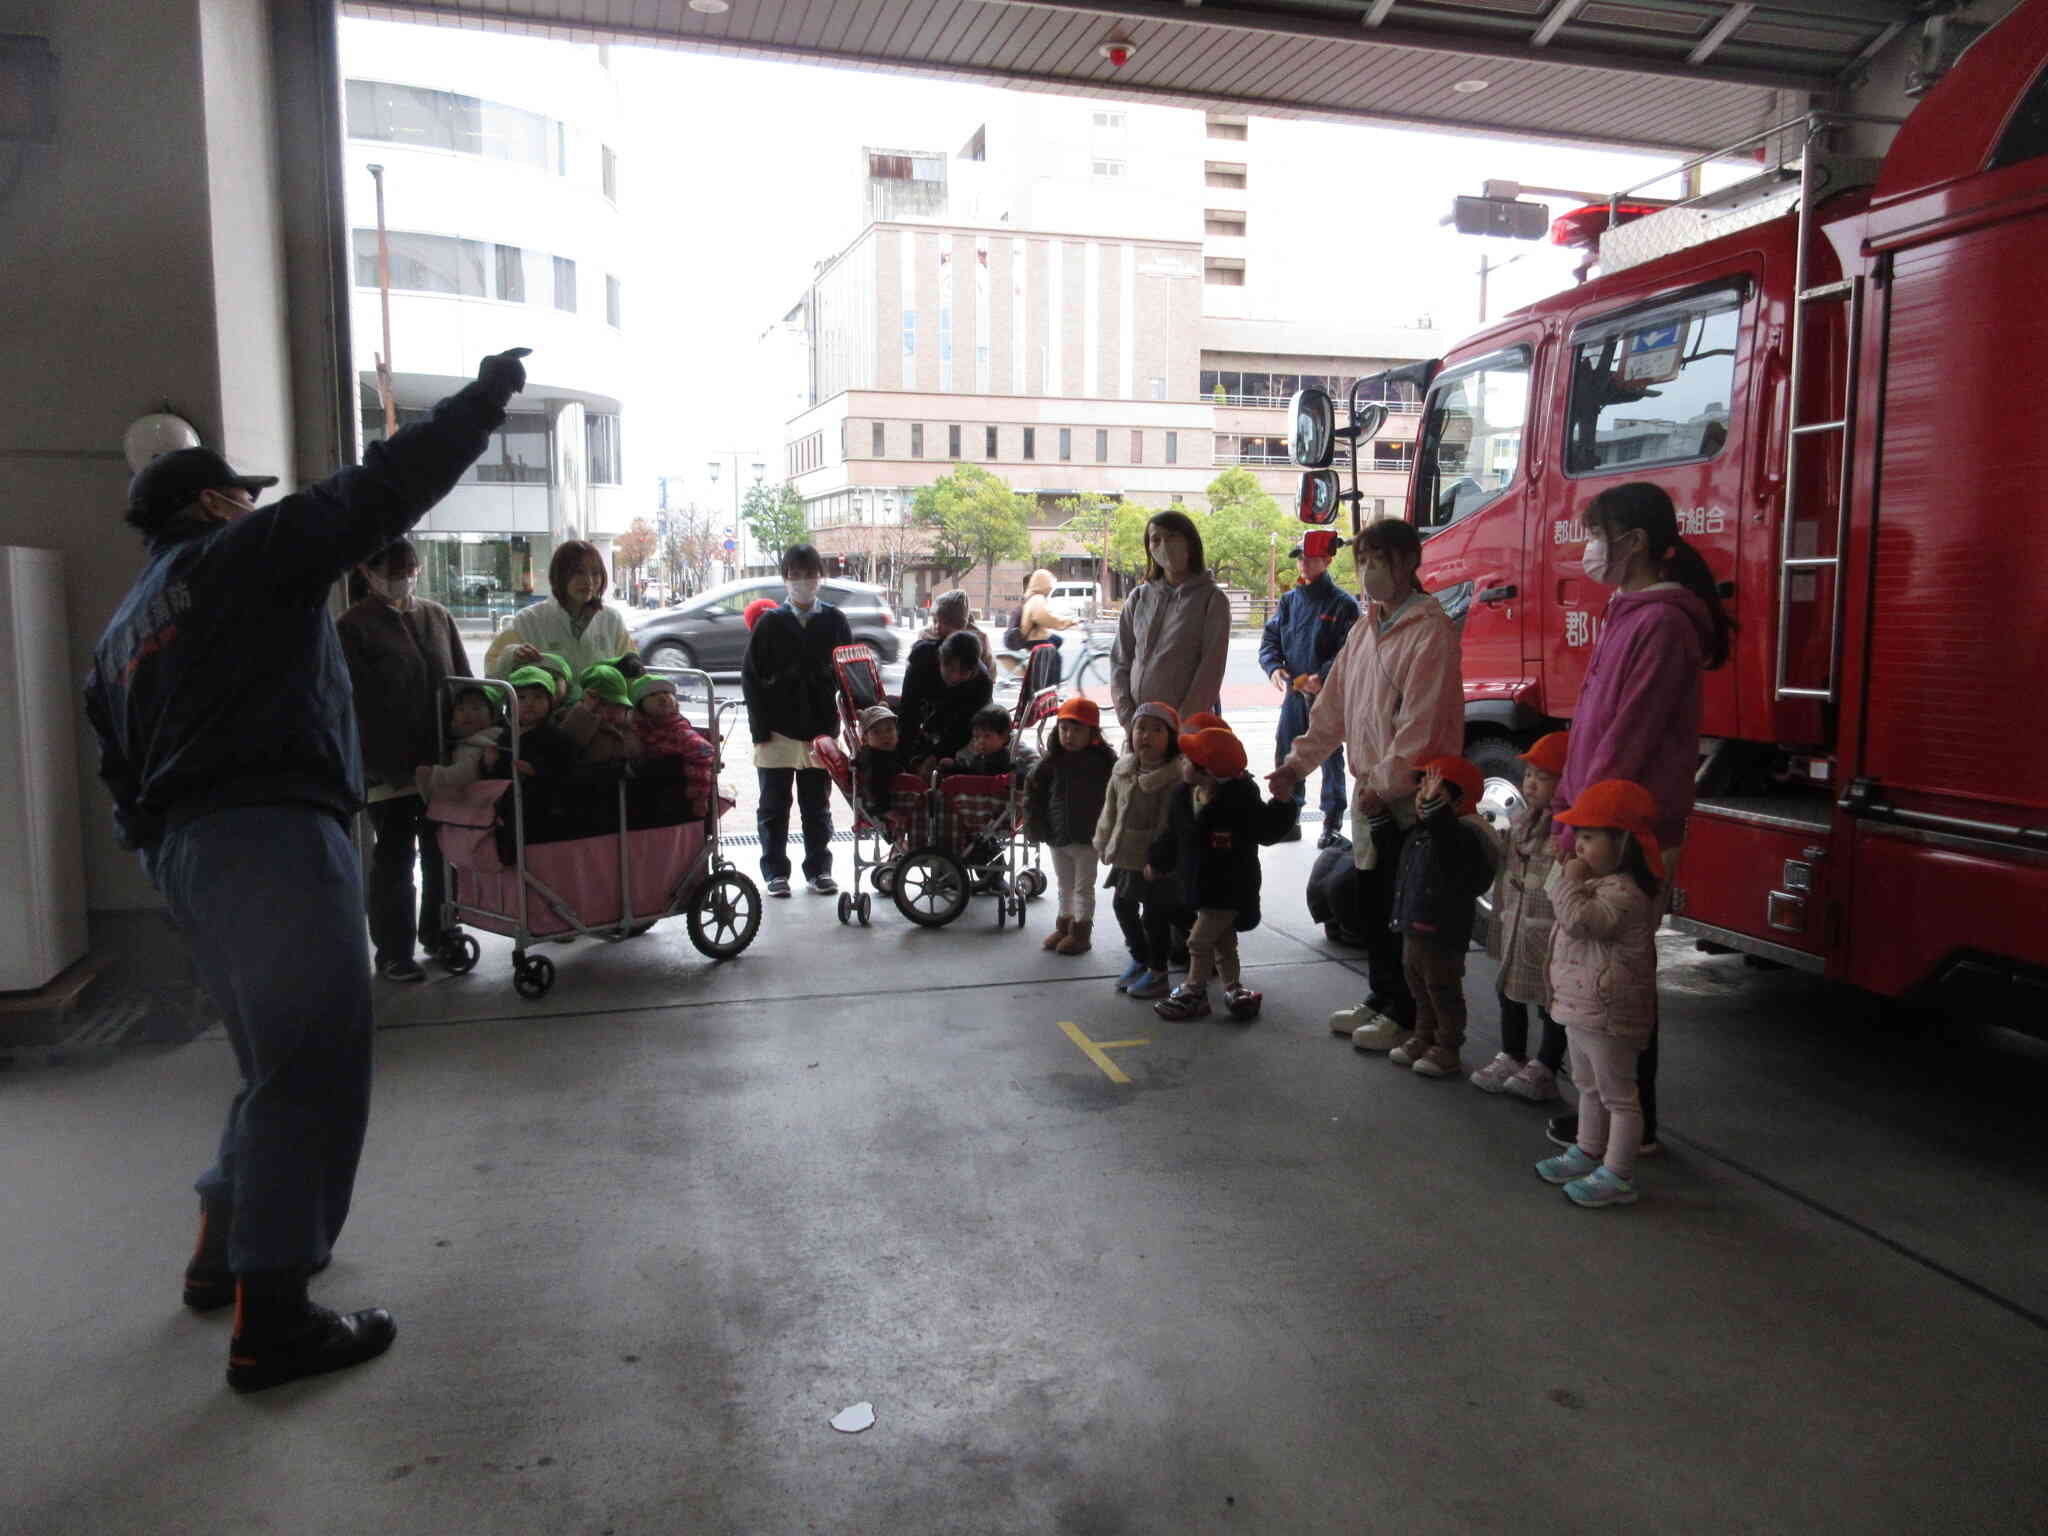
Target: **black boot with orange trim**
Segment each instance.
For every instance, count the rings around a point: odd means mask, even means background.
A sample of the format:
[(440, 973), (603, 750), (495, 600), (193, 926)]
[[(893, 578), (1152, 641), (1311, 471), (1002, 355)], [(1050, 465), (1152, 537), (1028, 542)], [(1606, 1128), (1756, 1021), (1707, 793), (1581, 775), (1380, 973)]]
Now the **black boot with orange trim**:
[(395, 1339), (395, 1324), (389, 1312), (378, 1307), (342, 1314), (312, 1303), (306, 1295), (306, 1274), (301, 1270), (243, 1272), (238, 1277), (236, 1317), (226, 1376), (229, 1385), (238, 1392), (255, 1392), (303, 1378), (348, 1368), (381, 1355)]

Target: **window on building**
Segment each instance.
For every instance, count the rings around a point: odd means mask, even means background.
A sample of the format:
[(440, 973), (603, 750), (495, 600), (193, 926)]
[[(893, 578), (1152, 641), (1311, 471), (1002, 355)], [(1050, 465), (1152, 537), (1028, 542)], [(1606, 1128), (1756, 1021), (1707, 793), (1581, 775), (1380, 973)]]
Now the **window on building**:
[[(488, 246), (482, 242), (395, 231), (387, 232), (391, 285), (394, 290), (478, 297), (489, 296), (486, 280)], [(355, 230), (353, 240), (357, 285), (374, 288), (379, 284), (376, 230)]]
[(1246, 118), (1210, 114), (1205, 121), (1207, 138), (1218, 140), (1245, 141), (1248, 137), (1248, 122)]
[(881, 458), (886, 456), (886, 434), (884, 422), (876, 421), (871, 424), (871, 457)]
[(1405, 472), (1414, 462), (1415, 446), (1412, 442), (1390, 441), (1376, 439), (1373, 444), (1373, 469)]
[(523, 250), (517, 246), (497, 245), (494, 249), (495, 261), (496, 297), (504, 301), (521, 303), (525, 302), (525, 267)]
[(1022, 458), (1027, 461), (1035, 460), (1035, 428), (1025, 426), (1022, 430)]
[(1178, 463), (1178, 432), (1169, 430), (1165, 435), (1165, 462), (1170, 465)]
[(542, 115), (464, 95), (422, 87), (352, 79), (346, 83), (345, 97), (348, 134), (354, 138), (467, 154), (546, 169), (551, 167), (552, 130), (561, 127)]
[(915, 359), (917, 343), (917, 311), (907, 308), (903, 311), (902, 328), (902, 354), (907, 364)]
[(1099, 463), (1106, 463), (1108, 455), (1108, 429), (1098, 429), (1095, 433), (1095, 461)]
[(1582, 326), (1572, 337), (1575, 359), (1568, 410), (1565, 461), (1568, 474), (1592, 474), (1623, 465), (1635, 467), (1710, 458), (1720, 451), (1728, 435), (1742, 293), (1724, 288), (1675, 304), (1666, 303)]
[(618, 485), (623, 483), (620, 431), (620, 418), (615, 413), (586, 413), (585, 421), (588, 474), (590, 484)]
[(1231, 237), (1244, 237), (1247, 233), (1247, 216), (1245, 212), (1217, 209), (1206, 209), (1204, 215), (1205, 234), (1210, 236)]
[(1126, 166), (1122, 159), (1095, 158), (1092, 163), (1093, 175), (1099, 179), (1115, 179), (1125, 176)]
[(1059, 433), (1059, 461), (1064, 462), (1070, 462), (1072, 458), (1072, 428), (1060, 428)]
[[(488, 484), (547, 484), (550, 477), (550, 425), (548, 415), (538, 412), (514, 412), (507, 415), (504, 425), (495, 433), (465, 479)], [(430, 413), (399, 411), (400, 426), (411, 425), (411, 418), (426, 420)]]
[(1099, 110), (1094, 112), (1092, 125), (1095, 129), (1124, 130), (1126, 123), (1125, 112), (1110, 110)]
[(573, 259), (557, 256), (553, 258), (554, 282), (554, 304), (557, 309), (573, 313), (577, 310), (576, 264)]
[(1206, 162), (1205, 167), (1205, 185), (1214, 188), (1243, 190), (1247, 187), (1247, 167), (1240, 163)]
[(602, 145), (601, 150), (601, 173), (602, 189), (606, 198), (616, 204), (618, 200), (618, 158), (616, 153), (609, 145)]
[(887, 180), (945, 182), (945, 157), (899, 154), (883, 154), (871, 152), (869, 156), (869, 175), (872, 179)]
[(957, 462), (962, 458), (962, 429), (960, 425), (955, 424), (948, 427), (948, 457)]
[(1236, 258), (1205, 257), (1204, 280), (1206, 284), (1217, 286), (1244, 286), (1246, 281), (1246, 264), (1244, 260)]
[(1130, 463), (1135, 464), (1142, 464), (1144, 460), (1144, 437), (1141, 430), (1132, 430), (1130, 434)]
[(607, 274), (606, 279), (606, 316), (608, 325), (614, 328), (622, 328), (622, 283), (617, 277)]
[(558, 122), (554, 124), (556, 173), (560, 176), (567, 177), (570, 169), (569, 138), (567, 125)]
[(1150, 393), (1152, 399), (1162, 401), (1166, 399), (1166, 380), (1162, 377), (1152, 377), (1150, 381)]
[(924, 457), (924, 427), (922, 423), (912, 423), (911, 428), (911, 457), (920, 459)]
[(999, 458), (999, 429), (994, 426), (988, 426), (985, 430), (985, 456), (988, 460), (993, 461)]
[(958, 158), (966, 161), (985, 162), (987, 157), (986, 142), (987, 133), (986, 125), (980, 125), (959, 151)]

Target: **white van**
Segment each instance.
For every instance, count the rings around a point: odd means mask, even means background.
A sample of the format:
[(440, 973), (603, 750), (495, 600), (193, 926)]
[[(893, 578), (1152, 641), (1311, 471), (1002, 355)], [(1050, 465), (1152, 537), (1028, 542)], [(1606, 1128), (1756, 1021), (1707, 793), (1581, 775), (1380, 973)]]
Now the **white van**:
[(1079, 621), (1092, 620), (1097, 614), (1099, 602), (1099, 588), (1096, 582), (1069, 582), (1057, 583), (1048, 596), (1047, 602), (1052, 611), (1060, 616)]

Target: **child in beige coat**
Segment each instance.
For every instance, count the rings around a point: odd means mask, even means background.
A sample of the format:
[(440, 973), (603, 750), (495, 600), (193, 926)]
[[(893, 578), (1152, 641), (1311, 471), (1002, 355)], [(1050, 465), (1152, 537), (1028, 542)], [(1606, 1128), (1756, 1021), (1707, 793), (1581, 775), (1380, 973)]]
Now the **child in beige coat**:
[(1139, 999), (1162, 998), (1169, 990), (1170, 923), (1177, 905), (1173, 881), (1148, 881), (1143, 874), (1150, 845), (1164, 828), (1168, 802), (1180, 779), (1177, 712), (1164, 702), (1139, 705), (1132, 715), (1129, 751), (1119, 759), (1112, 773), (1093, 839), (1096, 855), (1111, 871), (1107, 884), (1116, 892), (1112, 907), (1126, 941), (1131, 961), (1116, 981), (1117, 990)]

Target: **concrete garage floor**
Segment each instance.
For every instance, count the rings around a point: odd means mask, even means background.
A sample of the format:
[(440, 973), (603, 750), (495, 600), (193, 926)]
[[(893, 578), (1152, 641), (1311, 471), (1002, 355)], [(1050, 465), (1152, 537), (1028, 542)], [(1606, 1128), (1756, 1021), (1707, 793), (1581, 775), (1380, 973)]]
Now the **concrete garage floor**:
[[(542, 1004), (517, 1000), (497, 940), (474, 975), (384, 991), (377, 1102), (353, 1220), (318, 1297), (393, 1306), (401, 1332), (392, 1354), (359, 1370), (241, 1400), (221, 1382), (227, 1320), (185, 1314), (175, 1290), (194, 1215), (186, 1187), (215, 1135), (233, 1072), (223, 1039), (0, 1076), (0, 1293), (11, 1299), (0, 1528), (8, 1531), (589, 1532), (1760, 1530), (2041, 1530), (2048, 1257), (2041, 1103), (2048, 1051), (2015, 1035), (1874, 1036), (1805, 979), (1668, 948), (1664, 1087), (1669, 1155), (1643, 1168), (1640, 1206), (1585, 1214), (1535, 1178), (1543, 1111), (1399, 1072), (1329, 1036), (1324, 1014), (1363, 991), (1349, 953), (1325, 947), (1294, 898), (1311, 853), (1295, 845), (1268, 860), (1270, 921), (1246, 942), (1266, 1018), (1170, 1025), (1110, 992), (1113, 946), (1078, 961), (1042, 955), (1043, 903), (1024, 937), (994, 932), (985, 901), (951, 930), (841, 929), (822, 898), (771, 904), (756, 948), (723, 968), (700, 961), (677, 924), (625, 945), (551, 948), (561, 979)], [(1488, 964), (1474, 955), (1475, 1065), (1495, 1048)], [(1130, 1084), (1113, 1084), (1059, 1026), (1105, 1041)], [(866, 1399), (876, 1427), (845, 1437), (827, 1419)]]

